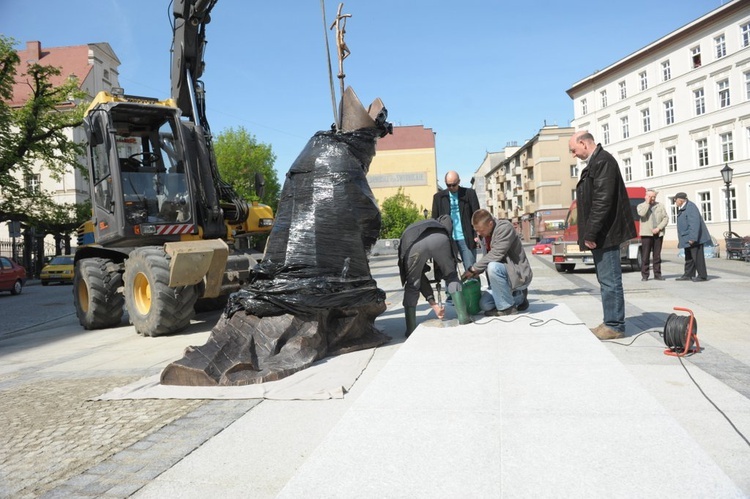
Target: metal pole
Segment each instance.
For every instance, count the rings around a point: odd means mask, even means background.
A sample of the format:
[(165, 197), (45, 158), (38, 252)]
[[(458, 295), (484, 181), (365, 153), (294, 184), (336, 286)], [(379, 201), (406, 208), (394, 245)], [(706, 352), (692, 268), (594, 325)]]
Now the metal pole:
[(732, 229), (731, 226), (731, 220), (732, 216), (731, 211), (730, 188), (731, 184), (728, 182), (724, 185), (726, 185), (726, 199), (727, 211), (728, 223), (728, 227), (730, 234), (730, 238), (731, 236)]

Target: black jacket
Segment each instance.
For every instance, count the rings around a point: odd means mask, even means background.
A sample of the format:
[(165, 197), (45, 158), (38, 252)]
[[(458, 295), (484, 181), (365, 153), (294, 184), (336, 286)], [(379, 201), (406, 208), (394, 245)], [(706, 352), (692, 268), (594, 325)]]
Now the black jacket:
[[(469, 188), (459, 187), (458, 194), (459, 209), (461, 220), (461, 225), (465, 242), (468, 248), (473, 249), (477, 247), (475, 240), (476, 234), (471, 223), (471, 219), (474, 212), (480, 208), (475, 190)], [(436, 219), (443, 215), (451, 215), (450, 206), (449, 190), (445, 189), (436, 193), (433, 197), (432, 218)]]
[[(443, 234), (447, 237), (446, 244), (450, 244), (454, 262), (454, 267), (457, 263), (457, 249), (451, 239), (450, 234), (450, 223), (449, 216), (445, 223), (432, 219), (418, 220), (407, 227), (402, 234), (399, 244), (398, 251), (398, 262), (402, 286), (404, 284), (408, 271), (408, 259), (412, 246), (426, 234), (435, 233), (439, 233)], [(424, 272), (429, 271), (425, 268)], [(443, 276), (435, 276), (440, 278)]]
[(628, 240), (636, 237), (635, 225), (629, 199), (617, 161), (599, 144), (588, 160), (587, 166), (582, 170), (580, 179), (576, 188), (578, 228), (578, 243), (581, 250), (587, 249), (583, 241), (594, 241), (599, 249), (617, 246)]

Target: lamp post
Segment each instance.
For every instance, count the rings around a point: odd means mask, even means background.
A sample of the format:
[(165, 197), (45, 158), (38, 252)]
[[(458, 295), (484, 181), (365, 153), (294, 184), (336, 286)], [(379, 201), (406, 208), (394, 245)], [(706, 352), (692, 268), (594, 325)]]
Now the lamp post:
[(721, 171), (721, 174), (726, 187), (726, 200), (728, 223), (728, 227), (731, 238), (731, 220), (732, 216), (731, 211), (730, 188), (732, 180), (733, 174), (733, 169), (728, 166), (726, 163), (724, 167)]
[(424, 218), (427, 219), (429, 214), (428, 208), (427, 210), (426, 207), (423, 211)]

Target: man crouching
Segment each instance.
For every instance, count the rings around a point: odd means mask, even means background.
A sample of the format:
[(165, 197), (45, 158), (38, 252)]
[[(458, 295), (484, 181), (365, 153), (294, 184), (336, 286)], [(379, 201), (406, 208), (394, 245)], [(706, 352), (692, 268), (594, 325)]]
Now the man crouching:
[(533, 276), (532, 270), (523, 248), (522, 243), (510, 221), (495, 219), (485, 208), (473, 212), (472, 224), (479, 237), (484, 239), (487, 250), (484, 256), (462, 275), (462, 280), (473, 278), (486, 271), (490, 287), (490, 291), (484, 291), (480, 300), (480, 305), (486, 316), (497, 316), (512, 315), (529, 308), (529, 303), (527, 298), (528, 288)]

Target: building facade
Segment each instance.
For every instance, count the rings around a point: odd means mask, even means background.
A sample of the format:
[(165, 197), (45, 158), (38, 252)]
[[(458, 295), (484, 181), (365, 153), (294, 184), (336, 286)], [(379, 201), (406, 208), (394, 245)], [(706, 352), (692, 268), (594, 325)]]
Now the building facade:
[[(734, 0), (574, 84), (567, 92), (574, 103), (574, 119), (571, 124), (577, 130), (589, 130), (597, 141), (617, 159), (627, 186), (642, 186), (660, 191), (659, 200), (670, 207), (671, 219), (665, 238), (665, 247), (675, 247), (677, 239), (673, 197), (678, 192), (685, 192), (698, 207), (712, 235), (723, 245), (723, 233), (727, 231), (730, 217), (733, 232), (750, 236), (750, 73), (750, 1)], [(721, 173), (726, 166), (734, 171), (727, 205), (727, 189)]]
[(433, 197), (437, 190), (437, 167), (435, 143), (435, 135), (433, 131), (420, 125), (413, 126), (393, 126), (393, 132), (377, 141), (376, 154), (371, 163), (367, 177), (368, 182), (379, 205), (386, 199), (394, 195), (401, 189), (417, 206), (420, 211), (427, 210), (431, 211)]
[(531, 139), (521, 146), (510, 145), (505, 148), (505, 158), (498, 166), (487, 173), (485, 177), (487, 189), (487, 205), (493, 216), (511, 220), (525, 241), (532, 241), (558, 230), (574, 197), (575, 188), (578, 178), (577, 164), (568, 151), (568, 142), (575, 130), (571, 127), (545, 126)]
[[(15, 109), (23, 106), (30, 97), (32, 88), (27, 81), (26, 65), (32, 63), (59, 68), (62, 74), (51, 79), (52, 86), (60, 86), (66, 79), (73, 78), (79, 81), (80, 87), (91, 99), (100, 91), (119, 86), (118, 76), (120, 61), (108, 43), (95, 43), (77, 46), (44, 48), (39, 41), (31, 41), (26, 43), (25, 49), (17, 51), (20, 61), (16, 71), (16, 79), (13, 89), (13, 96), (10, 106)], [(87, 179), (77, 170), (69, 167), (60, 178), (52, 178), (46, 168), (35, 168), (35, 174), (23, 180), (27, 187), (34, 189), (42, 189), (52, 193), (53, 200), (59, 203), (79, 204), (89, 199), (89, 188)], [(78, 142), (85, 142), (85, 134), (81, 128), (67, 130), (68, 139)], [(44, 254), (54, 252), (55, 242), (51, 235), (42, 242), (36, 241), (35, 244), (44, 244)], [(9, 224), (0, 223), (0, 241), (5, 242), (10, 240)], [(80, 103), (71, 101), (67, 107), (72, 107)], [(81, 158), (80, 163), (86, 165), (86, 158)], [(30, 267), (37, 267), (37, 261)], [(60, 111), (66, 110), (64, 105)], [(29, 267), (29, 261), (24, 263)]]

